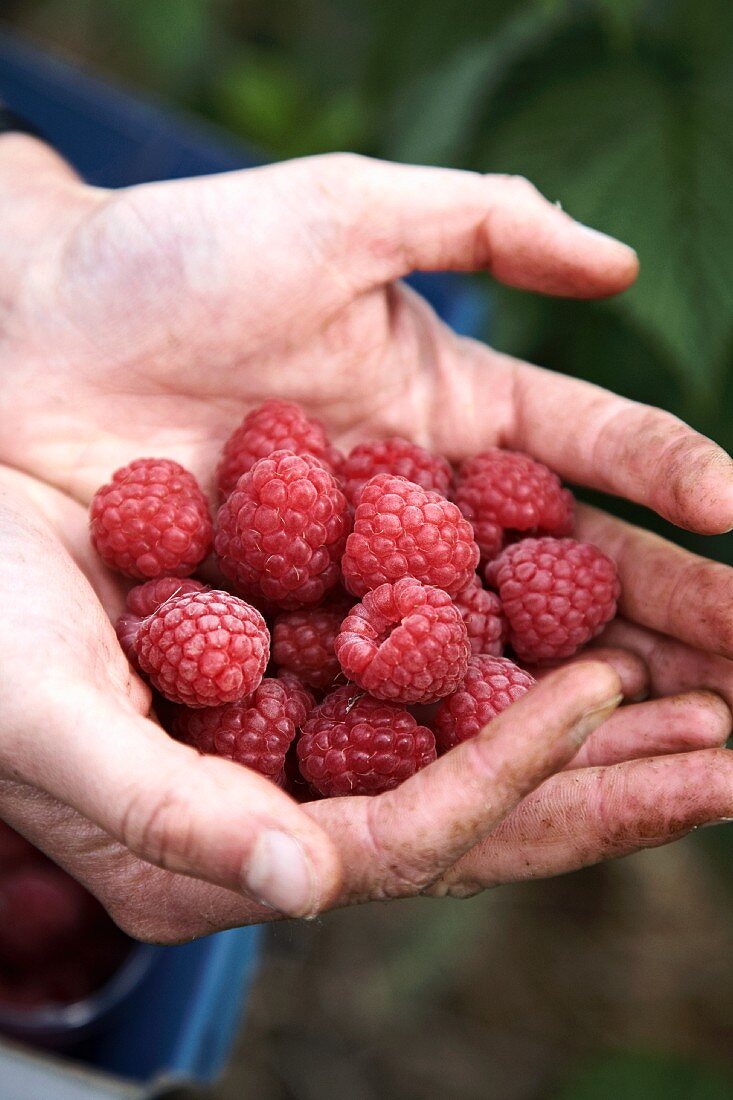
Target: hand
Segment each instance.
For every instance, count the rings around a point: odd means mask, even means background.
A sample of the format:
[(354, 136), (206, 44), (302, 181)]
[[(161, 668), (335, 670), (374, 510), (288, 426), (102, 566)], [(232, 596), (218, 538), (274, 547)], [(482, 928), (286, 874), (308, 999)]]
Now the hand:
[[(595, 298), (625, 289), (638, 269), (633, 251), (572, 221), (522, 179), (386, 164), (351, 156), (319, 157), (221, 176), (138, 187), (116, 193), (91, 190), (39, 142), (19, 134), (0, 138), (0, 213), (8, 211), (0, 285), (0, 322), (4, 321), (1, 458), (85, 502), (118, 465), (151, 451), (180, 460), (210, 487), (220, 445), (248, 407), (272, 395), (298, 400), (327, 421), (339, 444), (372, 434), (403, 433), (456, 459), (494, 443), (529, 451), (567, 479), (643, 502), (678, 525), (709, 534), (733, 527), (733, 463), (721, 449), (667, 413), (630, 402), (586, 383), (534, 368), (452, 333), (417, 295), (395, 280), (413, 269), (487, 269), (507, 284), (549, 293)], [(706, 685), (733, 701), (733, 573), (593, 511), (582, 509), (578, 529), (617, 559), (623, 587), (622, 613), (634, 629), (613, 626), (607, 637), (649, 657), (654, 692)], [(675, 641), (674, 674), (663, 658), (654, 631)]]
[[(606, 663), (588, 662), (556, 672), (479, 735), (390, 793), (374, 798), (333, 799), (299, 807), (275, 786), (241, 766), (197, 753), (171, 739), (147, 716), (151, 695), (123, 658), (109, 620), (123, 604), (123, 587), (99, 564), (89, 546), (85, 509), (59, 492), (11, 469), (0, 470), (0, 814), (90, 888), (123, 928), (139, 938), (172, 943), (229, 926), (272, 919), (282, 914), (310, 915), (332, 906), (419, 893), (466, 895), (489, 883), (561, 871), (675, 837), (697, 824), (733, 814), (733, 757), (717, 749), (730, 732), (730, 714), (717, 696), (699, 692), (616, 710), (620, 683)], [(683, 754), (623, 763), (628, 757), (657, 753)]]

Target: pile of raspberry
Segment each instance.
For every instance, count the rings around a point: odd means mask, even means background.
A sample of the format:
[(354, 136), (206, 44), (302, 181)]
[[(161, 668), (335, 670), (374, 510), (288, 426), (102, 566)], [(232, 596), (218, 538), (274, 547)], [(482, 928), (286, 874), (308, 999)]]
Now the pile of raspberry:
[[(120, 470), (97, 493), (91, 505), (91, 541), (106, 564), (137, 582), (116, 625), (120, 645), (135, 669), (157, 692), (159, 718), (171, 735), (202, 753), (216, 754), (258, 772), (299, 798), (384, 792), (479, 731), (535, 683), (530, 668), (569, 657), (598, 635), (615, 613), (620, 588), (615, 565), (598, 547), (572, 539), (574, 498), (552, 471), (526, 454), (491, 447), (455, 468), (444, 458), (402, 438), (361, 442), (345, 457), (331, 445), (323, 425), (292, 403), (272, 400), (249, 412), (227, 441), (211, 482), (219, 503), (213, 517), (208, 498), (191, 473), (167, 458), (139, 458)], [(432, 703), (432, 729), (417, 720)]]
[(6, 824), (0, 821), (0, 1023), (4, 1009), (33, 1010), (77, 1003), (102, 987), (118, 969), (130, 951), (131, 941), (116, 926), (96, 899), (70, 876)]

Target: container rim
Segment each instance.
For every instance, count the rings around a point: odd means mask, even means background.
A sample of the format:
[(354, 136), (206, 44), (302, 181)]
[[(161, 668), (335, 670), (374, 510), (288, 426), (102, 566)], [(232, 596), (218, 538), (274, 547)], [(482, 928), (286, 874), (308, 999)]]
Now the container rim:
[(10, 1033), (30, 1035), (50, 1030), (67, 1033), (83, 1030), (116, 1007), (144, 980), (161, 948), (152, 945), (132, 941), (131, 948), (124, 961), (111, 977), (97, 990), (82, 1000), (63, 1005), (51, 1005), (34, 1008), (16, 1008), (0, 1004), (0, 1031), (6, 1030)]

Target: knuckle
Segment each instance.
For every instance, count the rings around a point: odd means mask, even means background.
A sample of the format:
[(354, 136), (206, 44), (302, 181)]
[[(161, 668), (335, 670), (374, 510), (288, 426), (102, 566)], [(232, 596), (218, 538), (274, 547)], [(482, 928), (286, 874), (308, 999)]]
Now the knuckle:
[(172, 781), (151, 796), (149, 791), (132, 793), (121, 823), (120, 838), (127, 848), (135, 854), (158, 866), (174, 870), (189, 866), (196, 851), (196, 836), (191, 819), (190, 802), (183, 787)]
[(433, 884), (445, 868), (438, 864), (437, 853), (422, 851), (418, 854), (405, 852), (403, 848), (392, 843), (388, 817), (385, 810), (390, 804), (382, 798), (369, 799), (365, 817), (365, 833), (370, 851), (370, 861), (375, 869), (375, 882), (378, 900), (415, 896), (423, 892)]

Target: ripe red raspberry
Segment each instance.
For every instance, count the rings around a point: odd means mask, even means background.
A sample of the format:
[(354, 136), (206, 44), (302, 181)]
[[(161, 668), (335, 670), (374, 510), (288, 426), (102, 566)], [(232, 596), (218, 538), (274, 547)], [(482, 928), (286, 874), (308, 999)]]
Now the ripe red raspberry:
[(237, 703), (197, 710), (179, 708), (173, 720), (171, 730), (174, 736), (204, 753), (220, 756), (255, 770), (273, 781), (281, 784), (287, 751), (314, 705), (313, 697), (294, 679), (265, 678), (249, 698)]
[(297, 455), (281, 449), (260, 460), (243, 476), (218, 513), (215, 548), (222, 571), (246, 598), (287, 609), (318, 604), (339, 579), (339, 563), (350, 526), (348, 505), (332, 474), (309, 454)]
[(330, 606), (282, 613), (275, 620), (272, 636), (272, 656), (278, 668), (292, 671), (305, 683), (319, 690), (324, 691), (334, 687), (341, 674), (341, 668), (334, 650), (334, 642), (351, 605), (343, 602)]
[(454, 692), (465, 674), (471, 650), (465, 625), (458, 609), (443, 589), (427, 586), (411, 578), (402, 578), (394, 584), (383, 584), (365, 595), (362, 602), (354, 607), (343, 623), (335, 642), (336, 655), (346, 676), (377, 698), (406, 703), (432, 702)]
[(129, 612), (125, 612), (116, 620), (115, 629), (121, 649), (134, 668), (139, 671), (139, 666), (135, 646), (135, 642), (142, 618)]
[(118, 618), (115, 627), (120, 646), (133, 667), (140, 671), (134, 646), (136, 636), (142, 619), (148, 616), (173, 597), (206, 590), (206, 586), (200, 582), (189, 578), (180, 578), (167, 576), (155, 579), (134, 587), (128, 593), (126, 599), (127, 610)]
[(439, 751), (443, 752), (474, 736), (495, 717), (526, 692), (535, 682), (531, 675), (506, 658), (478, 655), (471, 658), (464, 680), (454, 693), (440, 702), (434, 718), (433, 726)]
[(17, 966), (33, 962), (41, 963), (59, 949), (68, 946), (69, 941), (86, 933), (95, 911), (95, 903), (85, 889), (59, 868), (49, 862), (40, 862), (20, 866), (0, 876), (0, 965)]
[(157, 578), (165, 574), (181, 577), (191, 573), (211, 550), (212, 524), (206, 499), (193, 476), (177, 463), (166, 459), (141, 458), (116, 471), (110, 483), (101, 487), (93, 498), (90, 511), (91, 542), (107, 565), (128, 576), (139, 579)]
[(479, 554), (470, 525), (463, 517), (456, 506), (436, 492), (428, 491), (401, 478), (388, 474), (378, 474), (365, 485), (355, 514), (354, 529), (348, 538), (341, 565), (345, 586), (355, 595), (360, 596), (382, 584), (409, 576), (454, 595), (468, 583), (478, 564)]
[(605, 624), (615, 616), (620, 587), (615, 564), (594, 545), (570, 539), (527, 539), (508, 547), (499, 558), (487, 566), (487, 581), (498, 589), (509, 626), (509, 641), (520, 659), (533, 662), (569, 657), (600, 632)]
[(302, 775), (315, 790), (325, 796), (377, 794), (395, 787), (436, 758), (434, 734), (427, 728), (420, 725), (402, 706), (379, 701), (348, 685), (331, 694), (311, 712), (297, 743), (297, 754)]
[(37, 850), (23, 837), (3, 821), (0, 820), (0, 874), (15, 866), (34, 861), (39, 854)]
[(559, 478), (549, 469), (526, 454), (493, 447), (464, 462), (460, 467), (454, 499), (464, 515), (472, 524), (483, 559), (490, 559), (496, 556), (507, 541), (511, 541), (517, 535), (547, 535), (562, 537), (572, 533), (574, 499), (569, 490), (563, 489)]
[(269, 634), (262, 615), (249, 604), (223, 591), (209, 590), (172, 598), (141, 622), (134, 641), (134, 647), (141, 670), (148, 675), (154, 687), (169, 700), (193, 707), (210, 707), (241, 700), (257, 688), (263, 676), (269, 656)]
[(502, 655), (506, 636), (507, 625), (500, 600), (496, 594), (484, 588), (478, 575), (474, 574), (469, 584), (456, 595), (454, 602), (460, 612), (467, 629), (472, 654), (486, 654), (498, 657)]
[(206, 586), (200, 582), (191, 578), (182, 578), (167, 576), (152, 580), (132, 588), (128, 593), (126, 599), (126, 608), (134, 615), (143, 618), (151, 614), (171, 598), (205, 590)]
[(337, 472), (342, 461), (342, 455), (330, 445), (324, 428), (319, 420), (307, 417), (299, 405), (279, 400), (269, 400), (250, 412), (225, 443), (217, 471), (217, 485), (223, 499), (234, 489), (240, 476), (250, 470), (256, 461), (276, 451), (285, 449), (298, 454), (308, 453), (321, 461), (333, 472)]
[(380, 473), (387, 473), (401, 477), (428, 490), (435, 491), (446, 496), (451, 485), (452, 469), (446, 460), (413, 443), (398, 437), (364, 442), (354, 447), (343, 463), (339, 472), (346, 496), (353, 508), (358, 504), (364, 485), (374, 476)]

